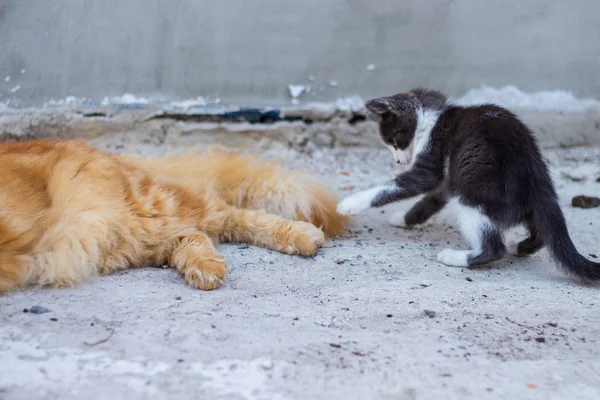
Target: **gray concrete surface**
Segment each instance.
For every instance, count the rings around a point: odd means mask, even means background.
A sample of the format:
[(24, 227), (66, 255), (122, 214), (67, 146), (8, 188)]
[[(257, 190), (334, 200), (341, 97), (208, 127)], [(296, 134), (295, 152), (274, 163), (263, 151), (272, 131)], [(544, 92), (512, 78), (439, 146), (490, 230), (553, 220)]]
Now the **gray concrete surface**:
[(312, 85), (312, 93), (302, 95), (300, 99), (327, 101), (356, 93), (365, 97), (383, 94), (417, 85), (436, 87), (456, 96), (482, 84), (498, 87), (512, 83), (527, 91), (554, 89), (571, 90), (580, 97), (600, 97), (600, 47), (599, 2), (594, 0), (553, 1), (533, 0), (513, 2), (508, 7), (505, 1), (445, 0), (415, 1), (371, 0), (268, 0), (172, 1), (150, 0), (3, 0), (0, 5), (0, 99), (32, 104), (68, 96), (90, 97), (97, 100), (126, 93), (172, 98), (219, 97), (232, 104), (284, 104), (289, 102), (288, 84)]
[[(330, 242), (313, 258), (290, 257), (254, 247), (221, 245), (230, 265), (229, 279), (221, 289), (207, 293), (190, 289), (176, 272), (166, 269), (139, 269), (99, 278), (73, 289), (28, 289), (0, 298), (0, 399), (11, 399), (373, 399), (600, 399), (600, 314), (598, 288), (576, 284), (553, 265), (546, 250), (528, 259), (507, 258), (483, 269), (469, 270), (445, 267), (435, 261), (436, 253), (446, 246), (464, 247), (450, 216), (443, 212), (422, 228), (407, 230), (391, 228), (385, 221), (394, 210), (408, 210), (411, 200), (358, 216), (346, 237)], [(598, 241), (600, 208), (584, 210), (569, 206), (573, 194), (600, 195), (600, 147), (546, 151), (574, 242), (586, 257), (600, 256)], [(324, 176), (343, 195), (385, 180), (394, 171), (387, 149), (320, 149), (303, 153), (272, 146), (263, 153), (285, 159), (289, 166), (302, 167)], [(125, 135), (93, 139), (93, 144), (115, 151), (150, 154), (187, 150), (194, 144), (194, 137), (171, 144)], [(36, 315), (22, 311), (35, 305), (47, 306), (52, 312)], [(579, 183), (564, 177), (563, 172), (587, 178)], [(523, 236), (518, 229), (509, 238)], [(432, 319), (423, 311), (435, 311)]]

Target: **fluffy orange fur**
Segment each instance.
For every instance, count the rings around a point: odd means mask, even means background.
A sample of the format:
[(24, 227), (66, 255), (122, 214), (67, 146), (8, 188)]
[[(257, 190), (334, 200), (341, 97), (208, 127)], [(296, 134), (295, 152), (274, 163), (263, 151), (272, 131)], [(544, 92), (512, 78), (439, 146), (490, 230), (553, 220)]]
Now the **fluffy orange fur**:
[(0, 143), (0, 293), (31, 284), (58, 286), (71, 286), (95, 274), (106, 274), (118, 269), (140, 266), (167, 264), (181, 272), (190, 285), (207, 290), (217, 288), (225, 280), (227, 270), (224, 258), (214, 247), (219, 241), (248, 243), (290, 254), (312, 256), (324, 242), (325, 235), (332, 237), (344, 230), (348, 220), (335, 212), (338, 198), (324, 184), (302, 171), (286, 171), (274, 162), (259, 161), (254, 157), (223, 151), (214, 151), (203, 155), (197, 154), (148, 158), (118, 155), (98, 150), (81, 141), (55, 141), (35, 140), (21, 143)]

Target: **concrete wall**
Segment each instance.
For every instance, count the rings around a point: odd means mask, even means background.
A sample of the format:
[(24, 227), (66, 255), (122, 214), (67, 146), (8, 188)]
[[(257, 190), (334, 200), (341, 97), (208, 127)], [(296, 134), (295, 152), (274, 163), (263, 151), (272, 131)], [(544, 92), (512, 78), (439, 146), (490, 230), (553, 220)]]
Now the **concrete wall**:
[[(219, 97), (228, 102), (249, 105), (282, 104), (289, 102), (287, 84), (312, 84), (314, 93), (300, 99), (326, 101), (350, 94), (365, 96), (391, 93), (417, 85), (437, 87), (455, 96), (482, 84), (497, 86), (513, 84), (527, 91), (550, 89), (569, 89), (579, 96), (600, 97), (600, 0), (426, 0), (88, 0), (0, 0), (0, 102), (9, 99), (35, 104), (72, 95), (99, 99), (128, 92), (143, 95), (160, 95), (172, 98)], [(372, 71), (366, 70), (369, 63), (377, 67)], [(334, 79), (338, 86), (327, 84)]]

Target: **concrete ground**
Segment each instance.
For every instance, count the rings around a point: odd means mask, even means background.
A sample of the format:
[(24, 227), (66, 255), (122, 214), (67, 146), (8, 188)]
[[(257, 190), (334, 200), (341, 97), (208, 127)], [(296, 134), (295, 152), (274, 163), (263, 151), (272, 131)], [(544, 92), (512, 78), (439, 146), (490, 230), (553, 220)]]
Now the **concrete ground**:
[[(221, 245), (230, 265), (229, 279), (219, 290), (204, 292), (189, 288), (175, 270), (145, 267), (95, 279), (73, 289), (28, 289), (0, 298), (0, 399), (6, 399), (388, 399), (600, 399), (600, 289), (575, 283), (553, 264), (546, 250), (528, 259), (507, 258), (476, 271), (443, 266), (436, 261), (436, 254), (445, 247), (465, 247), (449, 214), (442, 212), (425, 227), (409, 230), (390, 227), (386, 221), (393, 210), (408, 210), (411, 200), (358, 216), (346, 237), (327, 243), (314, 258), (304, 259), (243, 245)], [(600, 208), (580, 210), (569, 205), (572, 196), (580, 194), (600, 196), (600, 148), (547, 151), (573, 240), (585, 257), (599, 257)], [(387, 150), (353, 149), (315, 150), (310, 154), (275, 148), (268, 153), (285, 158), (290, 166), (308, 168), (328, 179), (343, 196), (387, 179), (394, 170)], [(97, 145), (114, 150), (152, 154), (174, 150), (173, 144), (114, 137), (94, 140)], [(38, 304), (51, 310), (39, 315), (23, 311)], [(585, 176), (584, 181), (574, 181), (560, 173)], [(519, 229), (508, 237), (524, 236)], [(190, 144), (180, 142), (178, 151)]]

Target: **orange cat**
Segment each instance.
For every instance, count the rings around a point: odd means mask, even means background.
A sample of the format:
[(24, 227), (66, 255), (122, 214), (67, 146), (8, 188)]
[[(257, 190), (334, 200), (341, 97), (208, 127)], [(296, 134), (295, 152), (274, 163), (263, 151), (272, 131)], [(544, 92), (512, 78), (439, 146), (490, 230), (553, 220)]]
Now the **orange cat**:
[(203, 155), (172, 156), (145, 158), (118, 155), (98, 150), (81, 141), (54, 141), (37, 140), (20, 143), (0, 143), (0, 293), (28, 284), (71, 286), (97, 273), (103, 274), (129, 267), (166, 264), (180, 271), (191, 286), (207, 290), (217, 288), (225, 278), (227, 269), (224, 258), (214, 247), (218, 241), (243, 242), (290, 254), (313, 255), (324, 242), (324, 235), (335, 236), (344, 229), (348, 219), (335, 212), (337, 198), (326, 186), (301, 171), (286, 172), (273, 162), (258, 162), (250, 156), (216, 151)]

